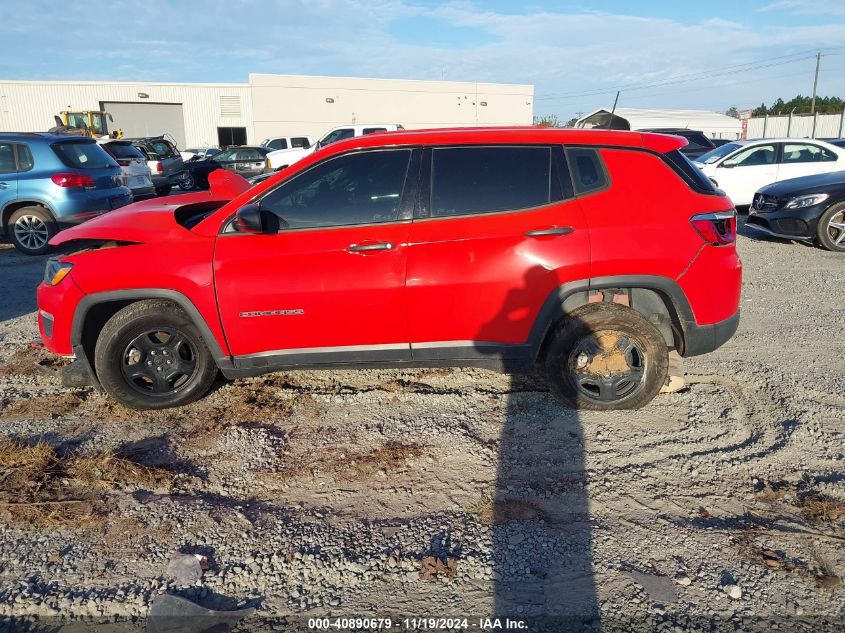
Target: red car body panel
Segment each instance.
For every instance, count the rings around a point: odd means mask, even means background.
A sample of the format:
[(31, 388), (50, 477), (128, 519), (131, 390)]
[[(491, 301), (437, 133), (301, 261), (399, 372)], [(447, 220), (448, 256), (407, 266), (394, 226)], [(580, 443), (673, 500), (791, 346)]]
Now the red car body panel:
[[(47, 286), (43, 283), (39, 285), (37, 290), (38, 318), (39, 331), (47, 349), (56, 354), (69, 357), (73, 353), (71, 343), (71, 329), (73, 312), (84, 294), (68, 275), (62, 282), (55, 286)], [(45, 327), (45, 314), (54, 316), (50, 336)]]
[[(524, 343), (541, 306), (552, 291), (565, 282), (589, 278), (590, 240), (583, 214), (576, 199), (532, 210), (518, 212), (420, 220), (413, 223), (408, 248), (408, 268), (406, 285), (410, 339), (412, 343), (459, 341)], [(553, 227), (570, 227), (574, 230), (568, 235), (527, 238), (525, 232)]]
[[(680, 288), (692, 314), (684, 316), (684, 324), (706, 326), (730, 319), (737, 314), (742, 271), (734, 244), (709, 246), (688, 221), (693, 215), (731, 209), (726, 196), (697, 193), (652, 152), (669, 152), (685, 145), (685, 139), (663, 135), (610, 131), (519, 128), (476, 128), (375, 134), (331, 144), (253, 188), (228, 171), (208, 191), (137, 203), (58, 234), (53, 245), (70, 245), (77, 240), (107, 240), (130, 244), (84, 252), (61, 258), (75, 265), (70, 274), (56, 286), (39, 286), (38, 306), (54, 318), (52, 337), (41, 331), (48, 349), (65, 356), (76, 350), (70, 333), (78, 305), (112, 293), (158, 289), (176, 293), (195, 308), (227, 363), (236, 368), (240, 357), (316, 348), (355, 350), (361, 346), (391, 347), (394, 359), (414, 359), (418, 347), (469, 343), (525, 345), (547, 299), (564, 284), (618, 276), (653, 277)], [(370, 147), (511, 144), (543, 144), (586, 145), (598, 148), (611, 178), (609, 188), (533, 209), (442, 218), (420, 218), (381, 224), (285, 231), (276, 234), (220, 233), (241, 206), (329, 156)], [(350, 253), (349, 246), (371, 241), (390, 242), (395, 248), (384, 251)], [(209, 215), (190, 228), (180, 224), (183, 210), (206, 208)], [(570, 227), (571, 233), (528, 238), (527, 232), (552, 227)]]
[[(409, 222), (391, 224), (293, 231), (270, 235), (229, 234), (218, 237), (215, 255), (215, 276), (220, 315), (233, 354), (240, 355), (269, 351), (302, 348), (407, 343), (404, 288)], [(389, 242), (398, 245), (393, 250), (355, 253), (349, 251), (349, 246), (370, 241)], [(243, 315), (284, 310), (283, 314)]]

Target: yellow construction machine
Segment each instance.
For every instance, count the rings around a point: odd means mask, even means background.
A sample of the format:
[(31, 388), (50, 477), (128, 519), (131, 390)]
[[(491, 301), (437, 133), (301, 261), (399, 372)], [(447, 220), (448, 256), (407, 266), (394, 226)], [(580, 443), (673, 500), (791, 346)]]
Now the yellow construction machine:
[(111, 114), (104, 111), (77, 111), (67, 110), (54, 117), (56, 126), (50, 130), (57, 133), (74, 134), (96, 138), (114, 138), (118, 139), (123, 137), (123, 132), (119, 128), (110, 133), (108, 127), (108, 123), (113, 121)]

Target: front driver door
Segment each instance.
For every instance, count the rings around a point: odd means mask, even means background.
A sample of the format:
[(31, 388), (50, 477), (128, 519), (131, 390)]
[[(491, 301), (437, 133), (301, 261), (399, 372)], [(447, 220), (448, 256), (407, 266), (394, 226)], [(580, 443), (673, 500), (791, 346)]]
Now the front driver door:
[(289, 179), (263, 195), (258, 204), (271, 223), (278, 222), (279, 231), (267, 235), (225, 231), (217, 239), (214, 268), (220, 314), (228, 344), (240, 367), (263, 367), (355, 361), (389, 361), (410, 359), (404, 292), (407, 240), (412, 208), (402, 195), (412, 155), (412, 149), (358, 151), (330, 158)]
[(740, 150), (721, 163), (717, 168), (714, 178), (721, 189), (727, 193), (735, 205), (750, 205), (755, 192), (764, 186), (776, 182), (778, 178), (777, 152), (778, 146), (774, 143), (767, 143)]

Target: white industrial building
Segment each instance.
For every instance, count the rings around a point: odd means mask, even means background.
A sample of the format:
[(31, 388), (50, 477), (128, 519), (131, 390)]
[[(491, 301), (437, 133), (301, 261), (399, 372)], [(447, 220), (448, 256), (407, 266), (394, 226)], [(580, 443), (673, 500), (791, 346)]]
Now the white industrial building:
[(710, 138), (719, 138), (735, 140), (742, 136), (742, 123), (739, 119), (707, 110), (617, 108), (613, 111), (603, 108), (590, 113), (580, 118), (574, 125), (579, 128), (596, 128), (628, 130), (663, 128), (682, 128), (700, 131)]
[(432, 127), (498, 125), (531, 125), (533, 117), (533, 85), (251, 74), (248, 83), (171, 83), (72, 81), (0, 81), (0, 131), (45, 131), (54, 125), (54, 116), (64, 110), (105, 110), (111, 114), (110, 130), (121, 128), (127, 137), (170, 134), (181, 148), (203, 145), (258, 143), (267, 137), (279, 135), (308, 135), (318, 138), (333, 127), (353, 123), (398, 123), (409, 129)]

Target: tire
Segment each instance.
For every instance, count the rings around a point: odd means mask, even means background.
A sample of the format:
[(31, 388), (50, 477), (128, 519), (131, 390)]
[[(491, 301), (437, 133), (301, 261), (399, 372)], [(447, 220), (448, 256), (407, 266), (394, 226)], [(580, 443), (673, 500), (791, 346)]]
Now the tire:
[(189, 172), (184, 172), (178, 181), (178, 185), (181, 190), (186, 191), (192, 190), (196, 187), (193, 175)]
[(176, 304), (161, 300), (143, 300), (126, 306), (110, 318), (101, 330), (96, 343), (94, 358), (95, 371), (102, 386), (108, 394), (126, 406), (135, 409), (160, 409), (184, 405), (201, 397), (208, 392), (217, 374), (218, 369), (202, 336), (188, 316)]
[(167, 186), (156, 188), (156, 196), (160, 197), (169, 195), (172, 189), (172, 185), (167, 185)]
[(45, 208), (38, 206), (27, 206), (16, 210), (11, 215), (5, 229), (7, 237), (19, 251), (28, 255), (39, 255), (47, 253), (50, 249), (49, 240), (58, 233), (58, 226), (51, 214)]
[(819, 244), (825, 249), (836, 252), (845, 252), (845, 203), (839, 203), (833, 205), (823, 213), (818, 222), (817, 231), (817, 239)]
[(662, 335), (643, 315), (628, 307), (611, 303), (594, 303), (577, 308), (562, 321), (555, 332), (545, 354), (545, 368), (552, 393), (565, 404), (573, 408), (599, 411), (606, 410), (639, 409), (649, 403), (659, 392), (666, 380), (668, 369), (668, 348)]

